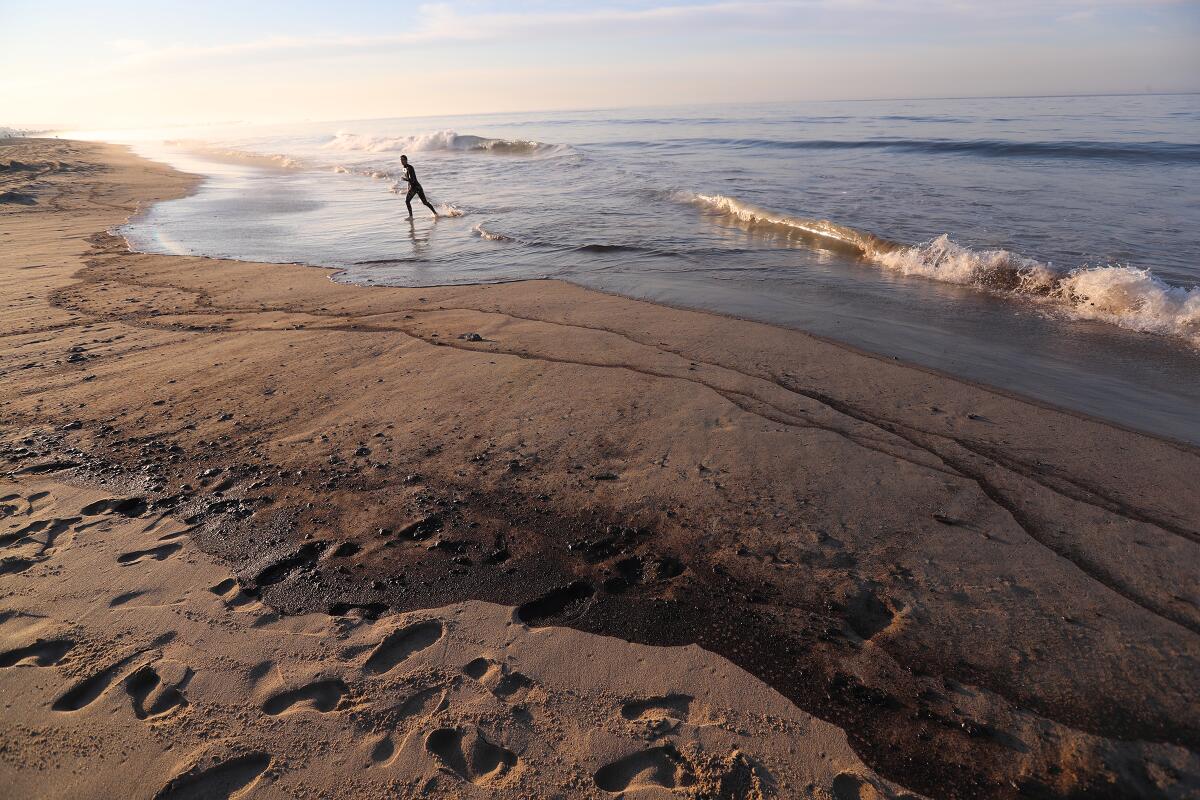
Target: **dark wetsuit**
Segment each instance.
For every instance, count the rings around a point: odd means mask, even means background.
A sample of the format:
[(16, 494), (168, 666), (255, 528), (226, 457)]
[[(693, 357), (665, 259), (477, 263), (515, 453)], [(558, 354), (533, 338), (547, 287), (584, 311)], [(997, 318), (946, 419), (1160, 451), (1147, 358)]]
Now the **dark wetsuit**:
[(431, 210), (436, 216), (436, 210), (428, 200), (425, 195), (422, 187), (417, 179), (414, 167), (410, 163), (405, 168), (405, 178), (409, 186), (406, 198), (406, 204), (410, 218), (412, 215), (412, 209), (411, 202), (414, 196), (419, 196), (421, 202)]

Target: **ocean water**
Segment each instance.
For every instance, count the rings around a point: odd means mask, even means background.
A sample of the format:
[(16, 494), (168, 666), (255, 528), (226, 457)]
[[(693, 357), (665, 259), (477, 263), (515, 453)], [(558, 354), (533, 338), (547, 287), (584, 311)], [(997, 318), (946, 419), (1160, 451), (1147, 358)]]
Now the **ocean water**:
[[(625, 295), (728, 313), (791, 326), (1175, 439), (1200, 439), (1200, 95), (924, 100), (688, 107), (325, 122), (269, 127), (231, 126), (96, 136), (132, 142), (141, 153), (209, 177), (195, 195), (155, 206), (122, 229), (135, 249), (340, 267), (340, 281), (408, 286), (550, 277)], [(416, 203), (414, 220), (406, 220), (399, 156), (407, 152), (440, 218)]]

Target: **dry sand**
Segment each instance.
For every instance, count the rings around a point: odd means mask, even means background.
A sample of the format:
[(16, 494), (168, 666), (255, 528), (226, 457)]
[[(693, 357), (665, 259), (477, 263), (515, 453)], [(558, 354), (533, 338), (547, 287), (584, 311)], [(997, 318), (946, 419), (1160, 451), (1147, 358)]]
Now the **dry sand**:
[[(144, 204), (186, 193), (194, 180), (106, 145), (27, 139), (0, 147), (0, 417), (10, 486), (0, 589), (4, 651), (60, 640), (0, 670), (5, 707), (0, 779), (37, 796), (155, 796), (214, 766), (244, 793), (378, 795), (388, 780), (398, 795), (429, 792), (616, 797), (626, 780), (690, 785), (625, 792), (737, 797), (719, 784), (780, 796), (865, 797), (900, 786), (932, 796), (1196, 796), (1200, 791), (1200, 496), (1198, 451), (783, 329), (612, 297), (555, 282), (411, 290), (344, 287), (314, 268), (131, 254), (107, 230)], [(388, 633), (426, 619), (439, 638), (382, 676), (369, 665)], [(82, 509), (94, 499), (127, 501), (98, 521)], [(137, 590), (158, 599), (110, 607), (111, 598)], [(656, 708), (622, 705), (678, 695)]]
[(743, 671), (695, 645), (673, 649), (639, 645), (559, 627), (531, 628), (515, 620), (512, 608), (476, 601), (374, 620), (358, 614), (281, 616), (240, 590), (231, 572), (192, 545), (188, 526), (163, 514), (131, 517), (105, 493), (49, 481), (0, 483), (5, 518), (2, 536), (12, 555), (36, 563), (7, 579), (0, 652), (5, 698), (3, 769), (7, 797), (346, 797), (608, 797), (623, 791), (627, 797), (684, 796), (764, 797), (784, 787), (809, 788), (820, 796), (896, 796), (893, 788), (860, 763), (840, 729), (813, 718)]

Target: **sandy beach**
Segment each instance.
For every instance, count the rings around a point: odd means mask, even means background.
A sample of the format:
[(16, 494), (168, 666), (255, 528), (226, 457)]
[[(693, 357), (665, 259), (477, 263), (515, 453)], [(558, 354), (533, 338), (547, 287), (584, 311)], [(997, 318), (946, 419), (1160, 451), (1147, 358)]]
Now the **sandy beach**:
[(783, 328), (612, 296), (553, 281), (415, 289), (357, 287), (329, 281), (329, 269), (133, 253), (109, 230), (155, 202), (187, 194), (199, 180), (106, 144), (21, 138), (0, 143), (0, 641), (0, 782), (21, 797), (1011, 797), (1200, 797), (1200, 451)]

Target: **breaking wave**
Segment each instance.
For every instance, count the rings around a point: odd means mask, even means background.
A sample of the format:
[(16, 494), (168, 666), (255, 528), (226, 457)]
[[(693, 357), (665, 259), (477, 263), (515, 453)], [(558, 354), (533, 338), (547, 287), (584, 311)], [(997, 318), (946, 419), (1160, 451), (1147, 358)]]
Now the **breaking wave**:
[(855, 249), (865, 258), (889, 271), (983, 290), (1046, 304), (1077, 318), (1101, 321), (1131, 330), (1178, 338), (1200, 347), (1200, 286), (1188, 288), (1168, 284), (1147, 270), (1124, 265), (1086, 266), (1063, 272), (1046, 263), (1002, 249), (971, 249), (958, 244), (945, 235), (911, 247), (826, 220), (809, 219), (766, 210), (730, 197), (679, 192), (672, 197), (713, 213), (729, 216), (750, 227), (781, 228), (836, 242)]
[(341, 130), (324, 145), (327, 149), (344, 151), (387, 152), (449, 151), (505, 155), (547, 155), (567, 151), (567, 146), (525, 140), (511, 140), (460, 134), (450, 129), (407, 137), (383, 137), (358, 134)]
[(902, 245), (859, 230), (825, 220), (800, 218), (769, 210), (723, 195), (707, 195), (688, 192), (675, 192), (671, 196), (674, 200), (695, 205), (705, 210), (733, 217), (752, 227), (757, 226), (785, 229), (806, 234), (848, 246), (868, 256), (891, 251), (902, 247)]

